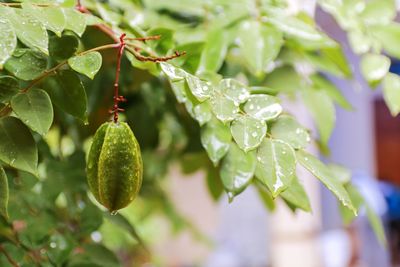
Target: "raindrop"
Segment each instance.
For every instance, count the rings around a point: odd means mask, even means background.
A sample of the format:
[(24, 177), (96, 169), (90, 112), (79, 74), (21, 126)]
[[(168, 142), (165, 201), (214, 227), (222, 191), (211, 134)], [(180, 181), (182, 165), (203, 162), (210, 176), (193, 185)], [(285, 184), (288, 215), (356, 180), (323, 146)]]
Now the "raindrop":
[(117, 215), (118, 213), (118, 211), (116, 210), (112, 211), (109, 213), (113, 216)]
[(56, 248), (57, 246), (55, 242), (51, 242), (50, 245), (51, 248)]
[(258, 134), (255, 132), (253, 132), (252, 135), (253, 137), (257, 137)]

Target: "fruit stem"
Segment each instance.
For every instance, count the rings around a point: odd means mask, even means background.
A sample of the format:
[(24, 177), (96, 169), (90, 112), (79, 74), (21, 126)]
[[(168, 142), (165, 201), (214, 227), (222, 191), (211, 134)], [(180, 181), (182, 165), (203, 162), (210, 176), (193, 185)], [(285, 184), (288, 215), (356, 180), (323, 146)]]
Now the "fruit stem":
[(119, 38), (118, 54), (116, 72), (114, 86), (114, 103), (113, 108), (110, 112), (114, 114), (113, 119), (116, 124), (118, 121), (118, 112), (121, 111), (125, 111), (121, 108), (119, 108), (119, 102), (125, 102), (126, 100), (124, 97), (119, 95), (119, 79), (121, 67), (121, 61), (124, 49), (126, 45), (125, 40), (126, 35), (124, 32)]

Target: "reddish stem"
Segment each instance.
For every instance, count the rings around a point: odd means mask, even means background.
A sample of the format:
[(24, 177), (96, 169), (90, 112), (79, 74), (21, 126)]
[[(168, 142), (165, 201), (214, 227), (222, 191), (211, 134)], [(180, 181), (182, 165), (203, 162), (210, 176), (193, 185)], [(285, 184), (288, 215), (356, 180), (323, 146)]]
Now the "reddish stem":
[(121, 65), (121, 61), (124, 49), (126, 44), (124, 39), (127, 35), (124, 33), (120, 36), (119, 40), (118, 55), (116, 72), (114, 86), (114, 104), (113, 108), (110, 112), (114, 114), (113, 119), (116, 124), (118, 121), (118, 112), (120, 111), (124, 111), (123, 109), (119, 108), (119, 102), (123, 102), (126, 101), (124, 97), (119, 95), (119, 80)]

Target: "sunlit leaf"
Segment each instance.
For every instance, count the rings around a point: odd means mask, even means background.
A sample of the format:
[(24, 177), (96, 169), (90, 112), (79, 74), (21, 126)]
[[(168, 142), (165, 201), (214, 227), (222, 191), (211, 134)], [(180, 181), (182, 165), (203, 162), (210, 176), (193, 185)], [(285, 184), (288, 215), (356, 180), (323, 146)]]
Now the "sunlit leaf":
[(212, 87), (210, 82), (201, 80), (195, 76), (188, 74), (186, 77), (187, 82), (190, 89), (193, 94), (199, 101), (203, 101), (207, 99), (211, 96), (212, 91)]
[(47, 57), (43, 53), (29, 49), (16, 49), (13, 56), (7, 61), (4, 67), (8, 71), (18, 78), (22, 80), (32, 80), (36, 78), (40, 75), (46, 70), (47, 64)]
[(373, 54), (369, 53), (371, 54), (366, 54), (362, 56), (360, 64), (361, 72), (366, 80), (370, 83), (372, 83), (376, 82), (380, 80), (388, 73), (390, 65), (390, 60), (387, 56), (377, 54)]
[(231, 100), (221, 95), (216, 95), (211, 98), (211, 104), (212, 110), (216, 117), (220, 120), (224, 122), (226, 122), (231, 121), (237, 117), (239, 110), (238, 104)]
[(332, 101), (325, 91), (321, 90), (308, 89), (303, 91), (302, 97), (314, 120), (319, 131), (320, 137), (322, 143), (327, 144), (333, 130), (336, 120), (335, 109), (334, 105)]
[(242, 103), (246, 101), (249, 97), (250, 95), (249, 91), (246, 86), (239, 82), (233, 79), (222, 79), (219, 84), (218, 87), (218, 92), (222, 94), (228, 98), (236, 103)]
[(248, 99), (243, 108), (244, 111), (249, 115), (259, 120), (266, 121), (271, 120), (279, 116), (282, 111), (282, 107), (279, 102), (279, 99), (275, 97), (267, 95), (263, 95), (253, 95)]
[(251, 181), (252, 177), (253, 177), (256, 165), (256, 159), (255, 152), (253, 151), (247, 153), (242, 150), (235, 144), (231, 143), (229, 150), (226, 156), (223, 160), (220, 171), (220, 175), (224, 186), (229, 196), (230, 201), (232, 201), (234, 195), (238, 194), (244, 190)]
[(400, 110), (400, 78), (397, 74), (389, 73), (384, 77), (383, 82), (383, 94), (385, 102), (389, 108), (390, 112), (391, 112), (392, 116), (396, 116), (399, 114)]
[(219, 70), (223, 63), (227, 52), (228, 44), (229, 38), (228, 40), (227, 32), (220, 29), (216, 29), (218, 30), (210, 31), (207, 37), (207, 41), (202, 53), (199, 67), (198, 68), (198, 72), (211, 71), (215, 72)]
[(280, 196), (285, 200), (295, 207), (304, 210), (302, 211), (310, 212), (311, 208), (310, 201), (306, 192), (303, 186), (300, 182), (296, 176), (294, 176), (290, 185), (287, 189), (280, 193)]
[(267, 126), (264, 121), (259, 120), (249, 116), (240, 116), (233, 121), (232, 121), (230, 129), (231, 129), (231, 133), (234, 139), (240, 148), (247, 152), (248, 151), (258, 147), (264, 138), (267, 130)]
[(296, 152), (297, 159), (300, 163), (302, 165), (309, 171), (317, 178), (333, 193), (344, 206), (348, 208), (356, 214), (358, 212), (353, 205), (348, 193), (339, 180), (336, 179), (328, 167), (326, 166), (320, 161), (312, 155), (304, 151), (301, 150)]
[(17, 38), (13, 28), (10, 22), (5, 18), (0, 18), (0, 38), (1, 42), (0, 49), (0, 69), (2, 69), (4, 64), (11, 56), (17, 45)]
[(66, 20), (62, 9), (55, 7), (50, 6), (46, 7), (42, 7), (36, 6), (30, 3), (24, 2), (21, 8), (34, 17), (38, 20), (49, 30), (55, 32), (60, 37), (64, 29), (66, 24)]
[(216, 165), (220, 159), (226, 154), (229, 149), (230, 144), (232, 139), (228, 125), (225, 125), (216, 119), (214, 118), (203, 127), (201, 133), (201, 142), (211, 160)]
[(210, 103), (209, 101), (205, 101), (201, 103), (195, 106), (194, 106), (193, 110), (196, 120), (200, 123), (198, 124), (203, 125), (206, 123), (211, 119), (212, 115)]
[(257, 151), (257, 160), (256, 177), (268, 187), (274, 198), (287, 188), (292, 182), (294, 175), (295, 177), (296, 159), (293, 149), (287, 144), (279, 140), (268, 139), (264, 139)]
[(274, 122), (271, 128), (271, 134), (273, 138), (281, 140), (285, 142), (291, 146), (295, 149), (299, 149), (304, 148), (308, 145), (311, 139), (308, 131), (303, 127), (292, 117), (287, 115), (283, 115), (278, 118), (276, 122)]
[(86, 26), (86, 20), (85, 15), (72, 8), (64, 8), (63, 10), (64, 16), (65, 14), (66, 22), (65, 29), (67, 29), (71, 30), (77, 34), (79, 36), (83, 36), (81, 35), (85, 32)]

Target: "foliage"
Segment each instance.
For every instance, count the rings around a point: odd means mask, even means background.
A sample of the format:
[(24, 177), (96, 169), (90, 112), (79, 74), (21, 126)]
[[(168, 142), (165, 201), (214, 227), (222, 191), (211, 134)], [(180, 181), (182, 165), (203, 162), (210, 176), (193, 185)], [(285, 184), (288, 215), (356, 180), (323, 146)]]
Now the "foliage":
[[(170, 219), (176, 229), (190, 225), (174, 208), (161, 186), (170, 165), (180, 160), (186, 172), (205, 169), (211, 196), (217, 201), (224, 189), (231, 200), (249, 186), (256, 186), (263, 201), (273, 210), (275, 198), (282, 198), (291, 209), (311, 210), (307, 195), (296, 173), (297, 164), (303, 166), (332, 191), (342, 205), (355, 213), (360, 206), (348, 180), (343, 180), (343, 170), (326, 165), (305, 151), (311, 141), (326, 148), (335, 123), (335, 104), (347, 109), (352, 107), (325, 74), (345, 79), (352, 75), (341, 46), (316, 26), (313, 18), (302, 12), (292, 14), (286, 0), (192, 1), (112, 0), (103, 2), (91, 0), (83, 1), (32, 1), (11, 3), (0, 2), (0, 100), (2, 104), (0, 123), (0, 159), (5, 167), (0, 172), (1, 252), (0, 265), (31, 266), (119, 266), (118, 260), (110, 250), (93, 238), (104, 222), (117, 225), (142, 243), (132, 222), (145, 220), (149, 215), (161, 212)], [(120, 104), (125, 110), (123, 117), (133, 130), (141, 146), (144, 165), (144, 176), (141, 196), (143, 208), (136, 211), (134, 218), (106, 216), (88, 195), (85, 171), (85, 153), (96, 128), (109, 118), (108, 109), (112, 102), (116, 55), (122, 33), (127, 35), (119, 85), (128, 102)], [(318, 5), (333, 16), (347, 34), (353, 51), (361, 55), (360, 68), (365, 79), (373, 88), (383, 81), (384, 97), (393, 115), (400, 113), (399, 77), (389, 72), (390, 59), (381, 52), (399, 58), (400, 25), (393, 21), (395, 15), (394, 0), (380, 0), (319, 0)], [(303, 127), (283, 106), (281, 101), (288, 98), (303, 101), (314, 119), (318, 135)], [(369, 216), (382, 241), (383, 237), (378, 220), (369, 212)], [(139, 257), (149, 257), (138, 248)], [(132, 242), (125, 249), (131, 249), (138, 243)]]

